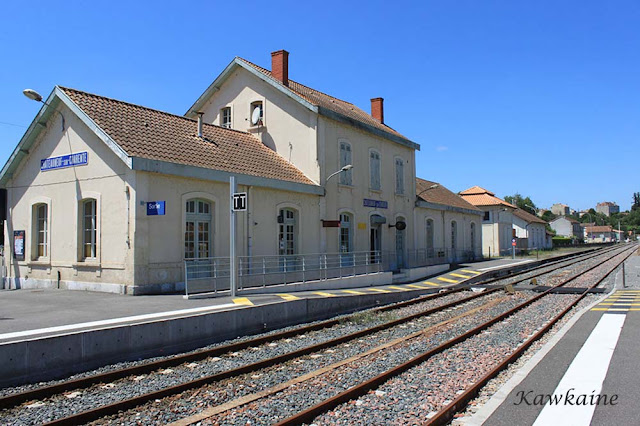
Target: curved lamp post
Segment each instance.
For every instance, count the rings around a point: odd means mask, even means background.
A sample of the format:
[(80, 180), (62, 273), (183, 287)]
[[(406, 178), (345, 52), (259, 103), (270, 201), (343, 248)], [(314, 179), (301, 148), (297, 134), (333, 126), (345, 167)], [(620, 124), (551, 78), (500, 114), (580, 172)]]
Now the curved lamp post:
[[(28, 98), (37, 102), (39, 102), (45, 105), (49, 106), (51, 105), (45, 102), (44, 103), (42, 96), (36, 91), (32, 89), (23, 89), (23, 94)], [(64, 133), (65, 125), (65, 119), (61, 112), (57, 110), (54, 110), (59, 113), (62, 119), (62, 130)]]

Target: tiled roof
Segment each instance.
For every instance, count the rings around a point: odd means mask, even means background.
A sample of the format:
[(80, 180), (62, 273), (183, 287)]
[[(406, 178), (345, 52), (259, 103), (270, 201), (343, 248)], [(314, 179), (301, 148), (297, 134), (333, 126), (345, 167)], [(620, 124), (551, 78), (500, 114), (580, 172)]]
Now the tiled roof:
[[(426, 180), (420, 178), (416, 178), (416, 193), (418, 198), (431, 203), (461, 208), (476, 211), (481, 211), (473, 205), (464, 200), (463, 198), (452, 192), (445, 187), (438, 183)], [(430, 188), (430, 187), (437, 185), (436, 187)]]
[[(308, 87), (289, 79), (289, 83), (288, 88), (312, 104), (318, 106), (323, 107), (337, 113), (371, 126), (378, 129), (409, 141), (410, 140), (395, 130), (373, 118), (372, 116), (351, 103), (344, 101)], [(271, 71), (263, 68), (243, 58), (238, 58), (258, 71), (274, 79), (278, 84), (283, 84), (272, 76)]]
[(589, 226), (585, 228), (585, 229), (587, 233), (604, 232), (612, 232), (612, 227), (610, 226)]
[(536, 216), (529, 213), (522, 209), (519, 208), (513, 212), (514, 215), (519, 218), (529, 223), (537, 223), (546, 224), (547, 222)]
[(516, 209), (516, 207), (509, 203), (495, 196), (495, 194), (485, 189), (478, 186), (475, 186), (459, 193), (462, 198), (468, 202), (476, 206), (488, 206), (501, 205)]
[(210, 169), (313, 185), (316, 185), (297, 168), (263, 144), (251, 134), (203, 123), (203, 138), (197, 137), (197, 121), (192, 119), (68, 88), (60, 87), (63, 92), (123, 149), (129, 157), (137, 157)]

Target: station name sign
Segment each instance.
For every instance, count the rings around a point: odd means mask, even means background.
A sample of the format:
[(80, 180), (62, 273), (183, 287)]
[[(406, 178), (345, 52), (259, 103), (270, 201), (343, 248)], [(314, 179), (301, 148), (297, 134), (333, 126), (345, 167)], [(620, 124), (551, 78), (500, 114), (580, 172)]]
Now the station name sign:
[(371, 199), (366, 199), (366, 197), (363, 201), (363, 206), (366, 207), (370, 207), (386, 209), (388, 208), (388, 202), (386, 201), (375, 200)]
[(85, 152), (81, 152), (72, 154), (55, 157), (47, 158), (41, 160), (41, 171), (46, 171), (63, 168), (79, 166), (88, 164), (88, 154), (85, 150)]

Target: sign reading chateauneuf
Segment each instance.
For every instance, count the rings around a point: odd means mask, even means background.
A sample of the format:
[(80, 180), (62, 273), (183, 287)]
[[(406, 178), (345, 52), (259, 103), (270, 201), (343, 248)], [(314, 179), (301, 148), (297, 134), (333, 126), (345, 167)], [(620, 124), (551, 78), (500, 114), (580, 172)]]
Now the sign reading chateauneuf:
[(88, 164), (88, 152), (80, 152), (78, 153), (70, 154), (57, 157), (46, 158), (41, 160), (41, 171), (45, 171), (57, 169), (62, 168), (84, 165)]

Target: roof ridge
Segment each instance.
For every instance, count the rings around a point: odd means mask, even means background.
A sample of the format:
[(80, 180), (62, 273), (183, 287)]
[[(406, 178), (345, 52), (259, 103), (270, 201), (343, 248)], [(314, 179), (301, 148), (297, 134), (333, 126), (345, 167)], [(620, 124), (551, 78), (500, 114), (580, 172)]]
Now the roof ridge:
[[(121, 104), (127, 105), (145, 110), (154, 112), (189, 121), (196, 123), (197, 119), (192, 118), (168, 112), (121, 100), (80, 90), (78, 89), (61, 86), (56, 86), (64, 91), (72, 91), (86, 95), (108, 100)], [(217, 125), (211, 123), (207, 123), (203, 121), (203, 124), (207, 126), (211, 126), (225, 130), (252, 136), (255, 136), (248, 132), (243, 131), (225, 127)]]
[[(290, 78), (289, 81), (301, 86), (305, 88), (321, 94), (349, 105), (359, 108), (354, 104), (321, 91), (301, 83)], [(239, 59), (257, 68), (259, 68), (263, 71), (267, 73), (274, 79), (276, 78), (272, 76), (272, 71), (262, 67), (246, 59), (241, 57), (236, 57)], [(288, 86), (284, 86), (292, 90), (296, 91)], [(284, 85), (276, 79), (280, 84)]]

